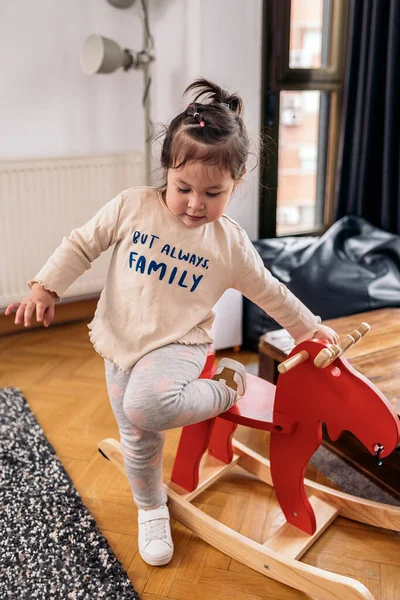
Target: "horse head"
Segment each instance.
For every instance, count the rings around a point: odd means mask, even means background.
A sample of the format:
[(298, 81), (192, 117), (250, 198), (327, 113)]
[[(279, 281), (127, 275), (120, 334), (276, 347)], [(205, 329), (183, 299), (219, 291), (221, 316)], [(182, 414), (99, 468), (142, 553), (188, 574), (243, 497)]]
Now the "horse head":
[(335, 358), (322, 369), (315, 366), (322, 349), (327, 348), (326, 352), (330, 353), (328, 344), (319, 340), (310, 340), (297, 345), (288, 358), (301, 364), (279, 376), (275, 397), (274, 414), (277, 421), (281, 414), (296, 420), (296, 430), (291, 434), (286, 435), (275, 433), (271, 433), (271, 471), (278, 499), (288, 521), (309, 533), (315, 531), (315, 520), (304, 490), (303, 480), (305, 469), (312, 455), (322, 442), (322, 422), (326, 424), (328, 434), (332, 440), (337, 440), (344, 430), (349, 431), (357, 437), (371, 454), (383, 458), (389, 455), (400, 442), (400, 424), (397, 414), (386, 398), (374, 384), (354, 369), (342, 355)]

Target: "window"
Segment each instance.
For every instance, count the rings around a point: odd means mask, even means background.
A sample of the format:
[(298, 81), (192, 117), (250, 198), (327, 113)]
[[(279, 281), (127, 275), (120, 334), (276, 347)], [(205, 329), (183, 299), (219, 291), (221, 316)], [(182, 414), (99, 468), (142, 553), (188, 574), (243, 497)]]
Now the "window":
[(336, 163), (341, 94), (344, 68), (345, 41), (347, 30), (346, 0), (264, 0), (264, 91), (263, 132), (267, 142), (268, 163), (262, 170), (262, 195), (260, 209), (260, 237), (270, 237), (323, 231), (331, 222), (333, 187), (332, 176)]
[[(327, 32), (327, 19), (329, 19), (328, 11), (323, 12), (324, 4), (324, 0), (292, 0), (290, 10), (289, 66), (291, 69), (298, 68), (319, 68), (328, 66), (325, 53), (323, 51), (323, 31)], [(329, 43), (327, 39), (324, 43)]]
[[(309, 231), (315, 228), (316, 221), (318, 162), (318, 146), (320, 115), (321, 91), (281, 91), (280, 99), (279, 138), (278, 161), (277, 210), (277, 235), (284, 235)], [(287, 221), (284, 216), (289, 211), (298, 218)]]

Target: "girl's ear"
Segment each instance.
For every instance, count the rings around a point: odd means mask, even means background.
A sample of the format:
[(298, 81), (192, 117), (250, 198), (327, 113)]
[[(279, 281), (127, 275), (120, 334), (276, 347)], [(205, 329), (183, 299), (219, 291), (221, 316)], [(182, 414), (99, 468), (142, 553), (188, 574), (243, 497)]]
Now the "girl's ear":
[(243, 172), (243, 173), (239, 179), (235, 181), (233, 190), (234, 189), (235, 190), (237, 186), (241, 183), (243, 178), (247, 172), (247, 168), (245, 168)]

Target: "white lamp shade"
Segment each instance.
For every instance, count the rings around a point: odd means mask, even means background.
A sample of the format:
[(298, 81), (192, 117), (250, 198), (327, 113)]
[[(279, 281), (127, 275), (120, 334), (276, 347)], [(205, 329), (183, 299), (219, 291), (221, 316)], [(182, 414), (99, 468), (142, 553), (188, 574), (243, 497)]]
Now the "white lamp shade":
[(109, 73), (113, 72), (119, 68), (124, 66), (126, 58), (124, 52), (116, 42), (108, 38), (103, 37), (99, 35), (93, 34), (88, 37), (85, 41), (82, 50), (80, 60), (82, 71), (87, 75), (92, 75), (96, 73)]

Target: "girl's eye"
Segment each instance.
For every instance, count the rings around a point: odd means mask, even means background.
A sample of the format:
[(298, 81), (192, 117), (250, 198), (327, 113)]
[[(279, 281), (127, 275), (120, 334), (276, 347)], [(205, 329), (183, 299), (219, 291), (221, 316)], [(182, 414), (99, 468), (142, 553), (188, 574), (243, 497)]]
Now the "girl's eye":
[(190, 192), (190, 189), (183, 189), (179, 187), (177, 187), (178, 192), (184, 194), (186, 194)]
[(221, 192), (213, 193), (207, 192), (207, 196), (214, 198), (218, 197), (219, 195), (220, 197)]

